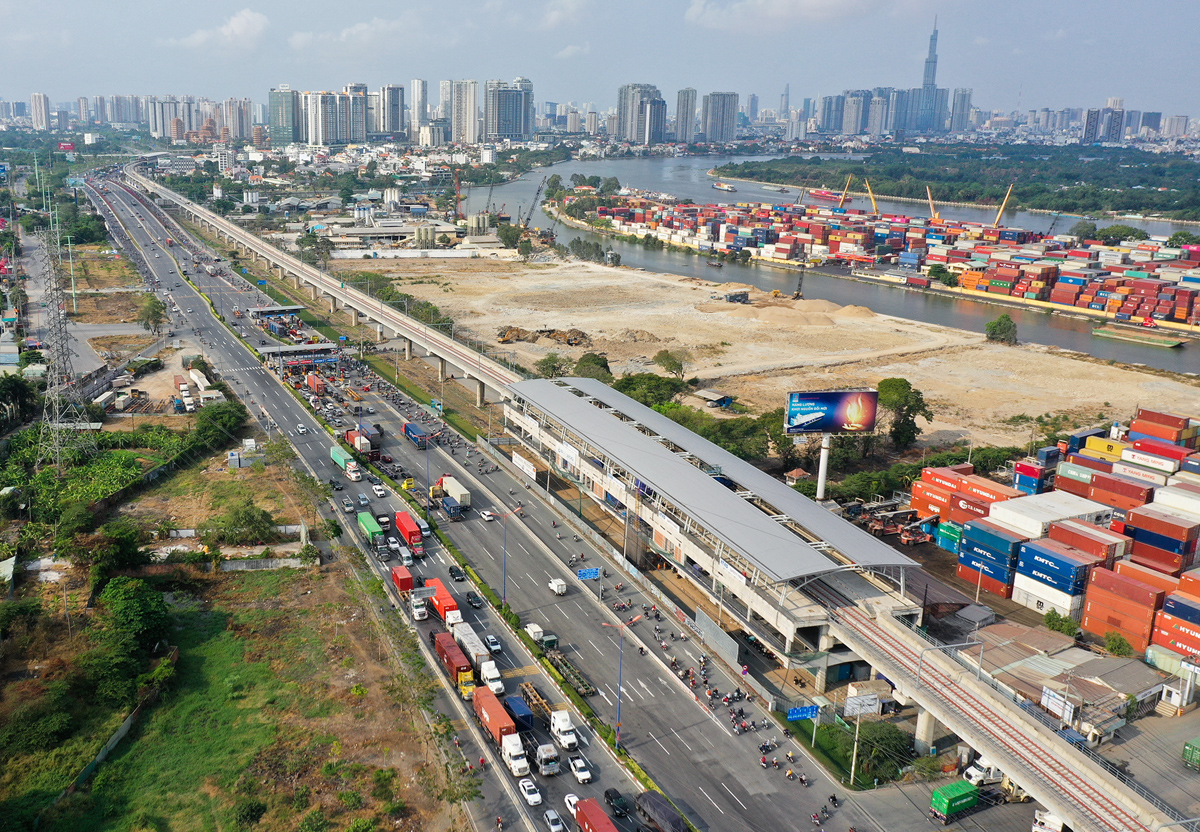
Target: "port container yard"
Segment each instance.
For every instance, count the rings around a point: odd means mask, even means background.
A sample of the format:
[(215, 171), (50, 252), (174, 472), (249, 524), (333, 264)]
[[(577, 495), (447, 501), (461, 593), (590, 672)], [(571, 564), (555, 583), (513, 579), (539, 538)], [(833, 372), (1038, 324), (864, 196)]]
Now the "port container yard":
[(1200, 246), (1172, 248), (1152, 239), (1109, 246), (1064, 235), (1055, 236), (964, 221), (869, 213), (863, 210), (799, 204), (744, 203), (697, 205), (664, 204), (644, 199), (624, 199), (619, 207), (597, 207), (597, 218), (611, 222), (614, 233), (657, 237), (667, 243), (695, 249), (702, 253), (735, 256), (748, 251), (756, 262), (781, 265), (836, 260), (867, 267), (870, 278), (920, 289), (946, 288), (926, 277), (931, 266), (941, 265), (960, 282), (953, 290), (963, 295), (1047, 309), (1071, 309), (1090, 316), (1139, 325), (1186, 329), (1200, 323)]

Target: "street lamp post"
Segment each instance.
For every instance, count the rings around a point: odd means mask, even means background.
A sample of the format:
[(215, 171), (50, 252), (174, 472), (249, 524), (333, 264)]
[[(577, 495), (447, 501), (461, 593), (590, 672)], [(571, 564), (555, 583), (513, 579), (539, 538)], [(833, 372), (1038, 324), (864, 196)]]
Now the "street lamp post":
[(616, 751), (620, 754), (621, 716), (621, 710), (623, 687), (623, 644), (625, 628), (632, 626), (644, 616), (639, 615), (622, 624), (612, 624), (608, 622), (601, 622), (603, 626), (619, 629), (619, 659), (617, 701), (617, 716), (615, 738)]
[(506, 605), (507, 579), (507, 526), (508, 518), (517, 513), (522, 511), (522, 507), (519, 506), (512, 511), (499, 515), (501, 521), (504, 529), (503, 538), (503, 564), (502, 569), (503, 573), (502, 582), (502, 606)]

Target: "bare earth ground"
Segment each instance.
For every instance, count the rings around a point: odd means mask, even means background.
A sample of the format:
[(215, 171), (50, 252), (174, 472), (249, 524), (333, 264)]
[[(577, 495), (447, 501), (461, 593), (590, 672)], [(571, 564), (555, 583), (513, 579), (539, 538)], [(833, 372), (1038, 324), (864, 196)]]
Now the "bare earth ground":
[(133, 356), (158, 339), (152, 335), (130, 335), (118, 335), (104, 336), (88, 339), (88, 343), (101, 358), (117, 362)]
[(75, 323), (98, 324), (135, 323), (139, 304), (142, 296), (141, 292), (120, 292), (86, 293), (80, 292), (74, 302), (68, 295), (67, 308), (70, 319)]
[(927, 444), (942, 444), (971, 435), (979, 443), (1011, 444), (1029, 439), (1029, 426), (1005, 422), (1021, 415), (1068, 414), (1089, 425), (1103, 417), (1128, 418), (1140, 402), (1167, 410), (1196, 411), (1200, 395), (1198, 386), (1158, 375), (1075, 359), (1037, 345), (1009, 348), (986, 343), (980, 334), (880, 315), (861, 307), (840, 307), (827, 301), (778, 299), (751, 287), (728, 284), (719, 290), (749, 289), (750, 305), (729, 304), (713, 298), (720, 285), (681, 277), (585, 264), (537, 265), (475, 261), (465, 263), (374, 261), (368, 267), (391, 275), (399, 289), (441, 306), (479, 339), (495, 343), (498, 328), (509, 325), (531, 330), (579, 328), (594, 340), (590, 347), (567, 347), (548, 338), (506, 345), (526, 367), (553, 351), (576, 358), (587, 351), (605, 353), (615, 374), (655, 370), (649, 359), (661, 348), (689, 348), (694, 358), (686, 373), (735, 396), (757, 413), (782, 405), (787, 391), (873, 385), (885, 377), (905, 377), (925, 393), (936, 413), (934, 424), (923, 425)]
[(112, 250), (106, 244), (74, 247), (74, 268), (78, 288), (97, 290), (138, 287), (141, 282), (135, 270), (123, 256), (106, 254), (101, 252)]

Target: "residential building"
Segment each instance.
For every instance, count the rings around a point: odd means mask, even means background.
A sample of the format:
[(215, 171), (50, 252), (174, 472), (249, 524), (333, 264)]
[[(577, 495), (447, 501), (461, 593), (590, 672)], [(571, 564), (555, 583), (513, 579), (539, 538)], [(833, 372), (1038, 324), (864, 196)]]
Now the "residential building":
[(785, 84), (785, 88), (780, 99), (779, 113), (778, 117), (780, 121), (790, 121), (791, 112), (790, 97), (790, 84)]
[(635, 83), (621, 86), (618, 92), (617, 123), (616, 138), (626, 141), (639, 142), (645, 131), (644, 124), (638, 125), (643, 116), (644, 110), (641, 105), (644, 100), (661, 99), (661, 94), (655, 85)]
[(703, 97), (701, 122), (706, 141), (712, 143), (730, 142), (735, 139), (738, 107), (738, 94), (734, 92), (714, 92)]
[(1080, 143), (1083, 145), (1091, 145), (1096, 143), (1100, 140), (1101, 134), (1101, 109), (1094, 108), (1087, 111)]
[(1161, 128), (1162, 116), (1161, 112), (1143, 112), (1141, 120), (1141, 126), (1151, 131), (1158, 132)]
[(589, 111), (586, 115), (585, 128), (587, 133), (591, 135), (596, 135), (599, 131), (599, 119), (598, 114), (594, 111)]
[(820, 99), (818, 118), (819, 128), (822, 133), (840, 133), (842, 129), (843, 113), (845, 105), (845, 97), (841, 95), (825, 96)]
[(523, 141), (532, 138), (534, 131), (533, 117), (534, 109), (532, 82), (524, 78), (518, 78), (513, 83), (497, 80), (485, 81), (484, 110), (484, 141)]
[(76, 106), (80, 126), (90, 124), (90, 109), (87, 97), (78, 97)]
[(451, 141), (460, 144), (475, 144), (479, 142), (478, 85), (476, 80), (452, 81), (451, 98)]
[(282, 149), (289, 145), (303, 140), (300, 117), (299, 92), (291, 89), (289, 85), (282, 85), (269, 91), (268, 102), (269, 117), (268, 128), (271, 148)]
[(582, 128), (581, 119), (578, 111), (572, 110), (567, 115), (567, 132), (570, 134), (576, 134), (582, 132)]
[(959, 88), (954, 90), (953, 103), (951, 110), (950, 125), (951, 132), (962, 132), (968, 130), (972, 94), (973, 90), (969, 88)]
[[(329, 92), (310, 92), (304, 94), (305, 107), (307, 120), (306, 139), (309, 145), (325, 147), (347, 144), (349, 131), (348, 117), (343, 122), (338, 98), (350, 98)], [(348, 116), (348, 100), (345, 114)]]
[(1123, 109), (1114, 109), (1109, 111), (1104, 129), (1104, 141), (1110, 143), (1121, 143), (1124, 139), (1125, 113)]
[(43, 93), (32, 93), (30, 103), (30, 111), (33, 129), (44, 131), (50, 129), (51, 119), (50, 101), (47, 95)]
[(1187, 134), (1188, 126), (1188, 116), (1184, 115), (1178, 115), (1164, 119), (1161, 132), (1162, 136), (1166, 138), (1179, 138), (1183, 137)]
[(453, 92), (453, 81), (444, 80), (439, 83), (439, 93), (438, 118), (449, 120), (451, 116)]
[(869, 116), (868, 109), (870, 104), (858, 93), (844, 94), (843, 118), (840, 133), (847, 135), (856, 135), (862, 132), (864, 119)]
[(410, 83), (411, 107), (410, 136), (416, 136), (419, 132), (420, 127), (428, 123), (428, 86), (427, 81), (419, 79), (413, 79)]
[(95, 124), (103, 124), (107, 122), (107, 116), (106, 101), (104, 96), (96, 96), (93, 100), (92, 112), (94, 117)]
[(383, 85), (378, 92), (379, 102), (375, 126), (375, 132), (386, 134), (393, 134), (405, 131), (404, 108), (404, 89), (402, 85)]
[(746, 106), (746, 115), (750, 123), (757, 123), (759, 116), (759, 100), (757, 94), (749, 94)]
[(640, 102), (638, 118), (638, 143), (647, 146), (661, 143), (665, 140), (666, 124), (666, 103), (663, 98), (645, 98)]
[(878, 138), (886, 132), (888, 99), (877, 95), (872, 97), (869, 107), (867, 132), (872, 136)]
[(694, 141), (696, 121), (696, 105), (697, 91), (693, 88), (684, 88), (678, 92), (677, 99), (676, 126), (675, 132), (677, 142), (687, 144)]

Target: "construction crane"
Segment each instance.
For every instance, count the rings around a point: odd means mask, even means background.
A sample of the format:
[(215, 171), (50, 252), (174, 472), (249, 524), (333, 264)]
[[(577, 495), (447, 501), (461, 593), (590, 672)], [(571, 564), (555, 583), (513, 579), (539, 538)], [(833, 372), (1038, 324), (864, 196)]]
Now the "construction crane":
[(926, 185), (926, 189), (930, 213), (930, 218), (935, 220), (940, 219), (940, 213), (936, 210), (933, 199), (930, 186)]
[(463, 218), (462, 217), (460, 209), (461, 200), (461, 196), (459, 176), (459, 171), (455, 168), (454, 173), (455, 205), (454, 208), (454, 218), (456, 221)]
[(839, 209), (843, 207), (846, 200), (853, 177), (852, 173), (848, 178), (838, 203), (838, 207)]
[(1009, 201), (1015, 183), (1010, 183), (1005, 197), (996, 215), (993, 227), (999, 227), (1003, 213)]
[(537, 207), (545, 185), (549, 178), (545, 176), (539, 185), (531, 202), (531, 208), (521, 224), (522, 229), (528, 229), (532, 220), (533, 214)]
[(492, 212), (492, 195), (494, 187), (494, 178), (489, 183), (489, 187), (484, 207), (484, 212), (491, 214)]
[(864, 178), (864, 182), (872, 205), (872, 211), (875, 215), (879, 213), (875, 196), (868, 180)]

